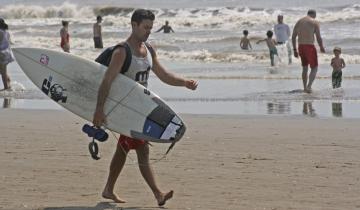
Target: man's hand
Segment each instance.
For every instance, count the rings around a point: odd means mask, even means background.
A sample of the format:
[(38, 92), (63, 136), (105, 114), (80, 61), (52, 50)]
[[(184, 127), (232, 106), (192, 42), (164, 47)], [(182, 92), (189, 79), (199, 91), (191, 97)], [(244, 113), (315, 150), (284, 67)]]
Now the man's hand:
[(323, 46), (320, 46), (320, 51), (321, 53), (325, 53), (325, 50)]
[(94, 114), (93, 121), (94, 126), (99, 127), (101, 127), (105, 122), (106, 124), (106, 116), (103, 111), (96, 110)]
[(189, 89), (194, 90), (197, 88), (198, 84), (198, 82), (194, 80), (186, 80), (185, 83), (185, 87)]
[(300, 57), (299, 56), (298, 52), (295, 48), (293, 52), (294, 52), (294, 57), (296, 58)]

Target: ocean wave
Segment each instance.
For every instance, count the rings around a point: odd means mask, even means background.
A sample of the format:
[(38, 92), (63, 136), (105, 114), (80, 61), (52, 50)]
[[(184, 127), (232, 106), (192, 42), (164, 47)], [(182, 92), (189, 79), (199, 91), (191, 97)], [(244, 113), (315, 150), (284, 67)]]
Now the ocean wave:
[[(212, 52), (205, 49), (201, 50), (189, 51), (165, 51), (160, 48), (157, 52), (161, 57), (166, 59), (173, 60), (190, 60), (194, 61), (215, 62), (223, 62), (238, 63), (242, 62), (251, 63), (269, 63), (269, 56), (267, 51), (253, 51), (245, 53), (236, 53), (216, 52)], [(341, 56), (345, 60), (347, 64), (360, 64), (360, 55), (356, 55), (342, 54)], [(319, 63), (330, 63), (331, 59), (333, 58), (333, 54), (319, 54)]]
[[(239, 51), (237, 45), (230, 49), (220, 50), (222, 51), (216, 50), (216, 51), (203, 47), (207, 46), (201, 46), (202, 49), (196, 50), (187, 49), (182, 46), (181, 43), (171, 43), (158, 41), (160, 43), (155, 43), (154, 46), (159, 57), (162, 59), (174, 61), (195, 61), (219, 63), (248, 63), (268, 65), (269, 63), (269, 54), (267, 50)], [(61, 50), (59, 44), (58, 32), (45, 31), (40, 37), (41, 31), (36, 31), (24, 32), (22, 29), (21, 32), (15, 33), (13, 39), (15, 43), (14, 47), (37, 47)], [(78, 33), (76, 37), (75, 36), (71, 38), (71, 48), (73, 52), (92, 60), (100, 54), (101, 50), (97, 50), (93, 48), (92, 38)], [(345, 49), (341, 56), (345, 60), (346, 64), (360, 64), (360, 55), (346, 53), (346, 49)], [(326, 63), (330, 64), (330, 62), (333, 57), (331, 49), (327, 49), (328, 53), (324, 54), (322, 53), (318, 53), (319, 63)], [(107, 47), (120, 41), (116, 36), (103, 39)], [(300, 62), (299, 59), (294, 59), (294, 62)], [(210, 44), (212, 42), (208, 40)]]
[[(234, 36), (227, 37), (225, 36), (223, 37), (174, 37), (173, 40), (175, 42), (180, 42), (178, 43), (184, 42), (201, 43), (205, 43), (212, 42), (210, 43), (225, 42), (238, 42), (240, 41), (240, 37)], [(255, 40), (257, 40), (253, 37), (249, 39), (253, 41)]]
[(110, 15), (121, 16), (130, 16), (131, 14), (135, 9), (135, 8), (118, 7), (110, 6), (106, 6), (102, 7), (95, 7), (93, 10), (94, 14), (97, 15), (106, 16)]
[[(154, 8), (153, 11), (159, 20), (168, 19), (172, 24), (183, 27), (191, 27), (220, 28), (237, 28), (241, 26), (270, 25), (275, 24), (277, 15), (281, 13), (286, 15), (286, 21), (290, 24), (294, 24), (298, 19), (306, 14), (306, 10), (302, 8), (279, 9), (263, 8), (233, 7), (210, 7), (208, 8), (193, 8), (171, 9), (164, 9)], [(96, 6), (78, 5), (66, 2), (58, 6), (46, 6), (8, 5), (1, 8), (0, 13), (4, 18), (11, 19), (38, 18), (92, 18), (97, 15), (123, 17), (129, 17), (135, 8), (129, 7), (105, 6)], [(325, 9), (321, 9), (318, 13), (318, 19), (322, 22), (350, 21), (358, 21), (360, 18), (360, 9), (358, 4), (354, 4), (346, 7)]]
[(196, 61), (215, 62), (236, 62), (247, 61), (251, 61), (264, 57), (261, 55), (242, 54), (228, 53), (219, 53), (211, 52), (208, 50), (203, 49), (205, 50), (185, 51), (168, 51), (158, 50), (158, 54), (161, 56), (171, 60), (192, 60)]
[(74, 4), (68, 3), (64, 3), (59, 6), (52, 6), (44, 7), (40, 6), (18, 5), (9, 5), (1, 8), (0, 13), (4, 18), (9, 19), (13, 19), (36, 18), (62, 18), (85, 17), (93, 17), (94, 15), (91, 7), (80, 7)]

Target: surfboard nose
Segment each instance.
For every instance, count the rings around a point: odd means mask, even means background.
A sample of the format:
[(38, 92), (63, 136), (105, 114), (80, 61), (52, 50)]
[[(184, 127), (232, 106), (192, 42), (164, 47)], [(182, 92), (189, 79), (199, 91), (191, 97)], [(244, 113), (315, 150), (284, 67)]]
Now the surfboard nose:
[(32, 48), (18, 47), (13, 47), (15, 48), (11, 48), (16, 59), (19, 55), (23, 55), (28, 53), (27, 52)]

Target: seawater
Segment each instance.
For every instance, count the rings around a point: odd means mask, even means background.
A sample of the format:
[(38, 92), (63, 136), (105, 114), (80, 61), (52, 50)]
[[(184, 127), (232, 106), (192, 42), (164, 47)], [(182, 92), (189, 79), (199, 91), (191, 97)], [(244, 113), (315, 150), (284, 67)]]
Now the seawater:
[[(71, 53), (93, 60), (101, 51), (93, 48), (92, 35), (92, 26), (96, 15), (103, 15), (103, 33), (105, 46), (110, 46), (125, 39), (129, 34), (130, 28), (129, 19), (134, 8), (144, 7), (152, 9), (156, 15), (154, 30), (158, 29), (167, 19), (176, 32), (172, 34), (152, 33), (149, 40), (155, 47), (160, 60), (168, 69), (184, 76), (199, 80), (199, 87), (197, 91), (191, 91), (162, 84), (155, 76), (151, 75), (149, 88), (156, 92), (177, 110), (182, 113), (221, 114), (230, 114), (295, 115), (303, 113), (302, 109), (310, 103), (317, 116), (325, 116), (332, 117), (332, 103), (342, 104), (342, 117), (358, 117), (356, 106), (359, 102), (360, 54), (360, 6), (357, 1), (346, 0), (340, 1), (282, 1), (278, 0), (266, 1), (230, 1), (210, 0), (194, 2), (189, 0), (169, 1), (156, 0), (150, 1), (135, 0), (130, 2), (124, 1), (88, 1), (76, 0), (71, 3), (59, 0), (51, 1), (17, 1), (1, 0), (0, 16), (6, 19), (9, 25), (14, 47), (39, 47), (60, 50), (59, 30), (63, 19), (70, 21)], [(266, 31), (272, 29), (278, 14), (283, 14), (286, 22), (292, 28), (297, 19), (305, 15), (308, 8), (315, 8), (318, 12), (317, 20), (320, 22), (322, 34), (327, 52), (319, 55), (319, 70), (312, 95), (296, 91), (302, 88), (300, 60), (293, 58), (293, 65), (286, 65), (287, 58), (283, 57), (276, 67), (270, 67), (268, 52), (265, 44), (255, 45), (256, 41), (265, 37)], [(19, 84), (14, 91), (0, 92), (4, 107), (17, 108), (38, 108), (61, 109), (43, 95), (27, 78), (15, 62), (8, 66), (11, 79)], [(333, 56), (332, 49), (335, 45), (341, 47), (347, 66), (343, 72), (343, 87), (339, 90), (331, 90), (331, 73), (330, 60)], [(240, 51), (239, 44), (243, 29), (249, 30), (253, 51)]]

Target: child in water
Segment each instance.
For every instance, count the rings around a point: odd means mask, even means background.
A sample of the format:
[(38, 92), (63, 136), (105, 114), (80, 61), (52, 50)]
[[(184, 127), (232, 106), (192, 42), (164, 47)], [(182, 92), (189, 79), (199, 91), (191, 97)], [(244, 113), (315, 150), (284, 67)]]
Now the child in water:
[(246, 50), (252, 49), (252, 47), (250, 43), (250, 40), (248, 38), (248, 31), (246, 30), (243, 31), (244, 37), (241, 38), (240, 45), (241, 49)]
[(278, 56), (277, 50), (275, 44), (276, 46), (276, 41), (272, 38), (273, 34), (273, 32), (269, 30), (268, 32), (267, 30), (266, 36), (267, 34), (267, 38), (262, 40), (257, 41), (257, 45), (258, 44), (261, 42), (265, 41), (269, 49), (270, 56), (271, 66), (274, 66), (275, 65), (274, 60), (274, 56), (276, 55)]
[(342, 69), (345, 68), (345, 64), (344, 59), (343, 60), (340, 56), (341, 52), (341, 48), (337, 47), (336, 46), (333, 50), (333, 52), (335, 56), (331, 61), (331, 65), (333, 69), (332, 74), (332, 85), (334, 89), (337, 88), (341, 87), (342, 77)]

